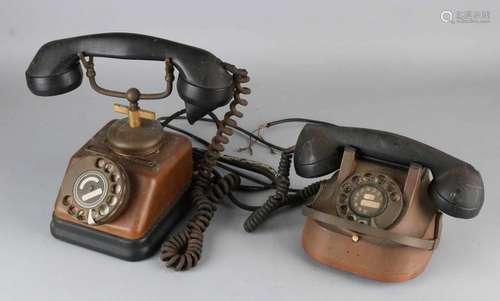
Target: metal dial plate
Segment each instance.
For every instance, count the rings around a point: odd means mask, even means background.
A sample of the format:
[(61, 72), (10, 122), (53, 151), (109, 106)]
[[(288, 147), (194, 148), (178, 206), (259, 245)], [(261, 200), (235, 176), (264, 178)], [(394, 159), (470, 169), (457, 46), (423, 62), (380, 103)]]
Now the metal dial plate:
[(358, 223), (365, 224), (384, 229), (389, 227), (397, 220), (403, 209), (404, 204), (403, 199), (403, 195), (399, 186), (392, 178), (384, 174), (373, 172), (367, 172), (363, 173), (357, 173), (346, 179), (338, 188), (335, 196), (337, 213), (339, 216)]
[(93, 170), (82, 173), (75, 182), (73, 190), (73, 194), (75, 202), (81, 207), (86, 208), (93, 208), (102, 202), (108, 194), (109, 190), (109, 183), (107, 177), (100, 171), (96, 170)]
[(80, 222), (92, 225), (97, 225), (109, 222), (118, 217), (128, 202), (129, 190), (129, 180), (125, 171), (118, 162), (113, 162), (111, 159), (98, 156), (90, 156), (80, 159), (70, 166), (63, 184), (62, 191), (62, 204), (66, 209), (67, 213)]
[(370, 218), (377, 216), (385, 210), (387, 203), (387, 199), (385, 191), (381, 190), (377, 186), (369, 184), (365, 184), (357, 187), (352, 193), (349, 199), (349, 206), (357, 215)]

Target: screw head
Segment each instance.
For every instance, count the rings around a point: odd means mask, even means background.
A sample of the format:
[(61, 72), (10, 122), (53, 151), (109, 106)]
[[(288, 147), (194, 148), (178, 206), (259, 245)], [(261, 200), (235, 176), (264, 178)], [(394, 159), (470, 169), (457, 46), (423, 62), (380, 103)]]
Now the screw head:
[(360, 238), (359, 237), (358, 235), (353, 235), (352, 237), (352, 241), (356, 243), (357, 242), (358, 242)]

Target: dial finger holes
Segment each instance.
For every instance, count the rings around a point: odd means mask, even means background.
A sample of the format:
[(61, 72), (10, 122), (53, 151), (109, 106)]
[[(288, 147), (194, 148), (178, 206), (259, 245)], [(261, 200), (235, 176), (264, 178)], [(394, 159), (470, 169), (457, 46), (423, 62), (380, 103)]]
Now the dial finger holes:
[(123, 207), (127, 204), (129, 196), (129, 182), (128, 175), (119, 161), (114, 161), (113, 157), (99, 156), (87, 156), (75, 161), (72, 166), (75, 172), (68, 180), (63, 189), (59, 200), (59, 204), (67, 214), (77, 221), (85, 224), (94, 225), (99, 225), (109, 223), (119, 216), (123, 211)]
[(77, 214), (76, 215), (77, 219), (80, 220), (84, 220), (85, 218), (85, 212), (82, 210), (78, 210)]
[(98, 159), (96, 162), (96, 167), (101, 168), (103, 168), (105, 164), (105, 161), (102, 159)]
[(105, 164), (104, 168), (107, 173), (108, 171), (108, 173), (113, 171), (114, 169), (114, 168), (113, 164), (109, 163), (108, 163), (106, 164)]
[(345, 183), (342, 187), (342, 191), (345, 193), (350, 193), (352, 191), (352, 187), (350, 185), (346, 184)]
[(118, 198), (115, 196), (110, 196), (112, 197), (108, 198), (107, 203), (108, 205), (114, 207), (112, 206), (116, 206), (118, 202)]
[(62, 201), (63, 206), (67, 207), (68, 206), (72, 203), (72, 197), (68, 195), (64, 196), (64, 197)]
[(99, 215), (101, 216), (105, 216), (109, 214), (110, 210), (108, 206), (106, 205), (101, 205), (98, 210)]
[(110, 177), (112, 182), (117, 182), (121, 179), (120, 178), (119, 174), (115, 173), (110, 176), (112, 177)]
[(115, 185), (114, 185), (112, 189), (113, 193), (117, 194), (121, 193), (122, 189), (122, 186), (119, 184)]
[(391, 201), (396, 202), (400, 201), (401, 198), (400, 195), (394, 192), (393, 191), (390, 195), (390, 197)]

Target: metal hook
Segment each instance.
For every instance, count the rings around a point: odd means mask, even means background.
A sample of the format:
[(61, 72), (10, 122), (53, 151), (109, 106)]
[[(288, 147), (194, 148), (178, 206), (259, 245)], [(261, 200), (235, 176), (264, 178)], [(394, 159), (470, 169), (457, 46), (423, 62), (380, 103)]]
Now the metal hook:
[[(86, 70), (86, 74), (89, 80), (91, 87), (97, 92), (104, 95), (114, 97), (123, 98), (127, 98), (127, 92), (123, 92), (112, 90), (107, 89), (102, 87), (98, 85), (95, 78), (96, 74), (94, 65), (93, 60), (93, 56), (88, 56), (89, 58), (87, 61), (83, 52), (78, 54), (82, 64)], [(171, 58), (165, 58), (165, 68), (166, 76), (165, 74), (166, 87), (165, 91), (158, 93), (139, 93), (139, 97), (138, 100), (150, 100), (166, 98), (171, 94), (173, 85), (172, 84), (174, 79), (173, 70), (174, 70), (173, 65)]]

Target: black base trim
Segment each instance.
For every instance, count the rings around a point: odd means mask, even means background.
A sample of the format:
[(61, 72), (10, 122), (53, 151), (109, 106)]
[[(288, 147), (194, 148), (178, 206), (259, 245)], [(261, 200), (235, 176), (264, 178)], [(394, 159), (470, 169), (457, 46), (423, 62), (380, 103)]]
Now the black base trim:
[(159, 249), (161, 243), (177, 223), (187, 212), (189, 202), (185, 201), (185, 197), (189, 193), (184, 193), (182, 197), (177, 200), (174, 205), (165, 212), (165, 216), (158, 221), (147, 233), (144, 237), (134, 240), (130, 240), (93, 229), (74, 223), (62, 220), (53, 215), (50, 227), (51, 234), (56, 238), (76, 245), (112, 256), (129, 261), (137, 261), (142, 260), (151, 256)]

